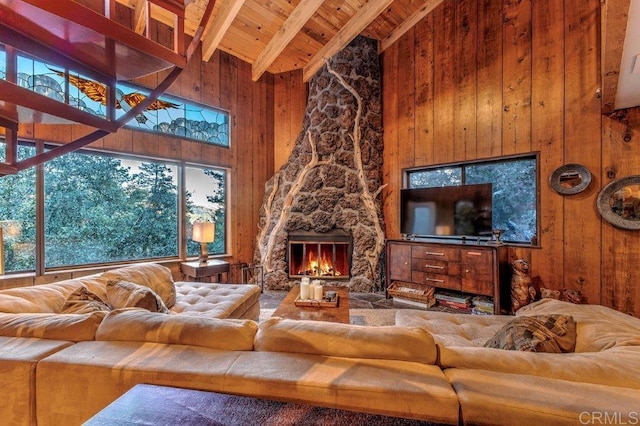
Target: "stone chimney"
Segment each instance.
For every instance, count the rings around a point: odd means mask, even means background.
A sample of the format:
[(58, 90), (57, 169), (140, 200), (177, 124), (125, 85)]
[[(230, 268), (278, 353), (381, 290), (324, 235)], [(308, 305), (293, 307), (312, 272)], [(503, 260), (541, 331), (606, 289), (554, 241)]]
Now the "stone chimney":
[(288, 289), (298, 281), (291, 278), (288, 269), (288, 234), (301, 232), (322, 234), (336, 232), (350, 234), (352, 245), (349, 279), (332, 282), (328, 280), (332, 285), (347, 286), (353, 291), (368, 292), (381, 289), (381, 257), (384, 247), (384, 223), (381, 204), (383, 150), (380, 64), (375, 40), (358, 37), (342, 51), (326, 62), (325, 66), (310, 80), (308, 100), (301, 132), (287, 162), (265, 185), (265, 194), (260, 213), (259, 231), (254, 261), (264, 268), (265, 287), (269, 289)]

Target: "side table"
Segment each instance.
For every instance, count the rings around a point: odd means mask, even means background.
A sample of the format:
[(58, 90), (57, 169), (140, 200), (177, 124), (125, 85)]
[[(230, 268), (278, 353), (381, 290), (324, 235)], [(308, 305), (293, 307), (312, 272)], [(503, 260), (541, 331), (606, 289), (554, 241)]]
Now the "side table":
[(222, 282), (222, 276), (224, 273), (224, 282), (227, 282), (227, 279), (230, 266), (228, 262), (220, 260), (209, 260), (206, 265), (201, 265), (199, 261), (185, 262), (180, 264), (182, 273), (188, 281), (189, 277), (195, 281), (204, 282)]

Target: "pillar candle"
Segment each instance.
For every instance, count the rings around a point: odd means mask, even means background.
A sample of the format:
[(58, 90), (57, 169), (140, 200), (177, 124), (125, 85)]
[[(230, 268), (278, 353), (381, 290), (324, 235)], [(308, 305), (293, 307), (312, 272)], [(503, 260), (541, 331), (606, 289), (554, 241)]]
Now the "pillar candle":
[(323, 289), (322, 285), (318, 284), (314, 284), (316, 285), (313, 285), (314, 292), (313, 299), (317, 300), (321, 300), (323, 296)]
[(300, 299), (302, 300), (306, 300), (310, 298), (310, 286), (308, 282), (303, 279), (301, 282), (300, 289)]

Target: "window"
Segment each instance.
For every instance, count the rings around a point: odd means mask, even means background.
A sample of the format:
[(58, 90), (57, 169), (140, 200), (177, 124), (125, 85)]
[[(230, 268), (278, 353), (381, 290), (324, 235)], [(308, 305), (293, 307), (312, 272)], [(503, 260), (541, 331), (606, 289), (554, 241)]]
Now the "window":
[(125, 159), (91, 153), (75, 152), (55, 159), (45, 164), (45, 264), (46, 268), (156, 258), (178, 256), (178, 211), (177, 166), (173, 164)]
[(502, 241), (537, 244), (537, 205), (537, 157), (533, 155), (460, 164), (406, 170), (409, 188), (452, 186), (467, 184), (491, 183), (493, 187), (493, 197), (492, 228), (505, 230), (502, 236)]
[[(223, 110), (184, 100), (174, 96), (162, 95), (144, 111), (129, 121), (125, 127), (135, 130), (163, 134), (226, 147), (230, 146), (229, 127), (229, 113)], [(17, 84), (25, 88), (74, 107), (84, 112), (106, 119), (107, 89), (106, 84), (58, 65), (52, 64), (24, 54), (17, 54)], [(125, 113), (145, 99), (151, 91), (133, 84), (118, 83), (115, 90), (116, 118), (122, 117)], [(7, 55), (0, 43), (0, 78), (6, 78), (6, 67)]]
[(225, 207), (226, 193), (226, 174), (224, 170), (218, 169), (195, 167), (185, 167), (185, 184), (187, 211), (187, 256), (197, 256), (200, 251), (200, 244), (191, 240), (192, 226), (195, 221), (209, 221), (215, 224), (215, 241), (207, 245), (208, 252), (214, 254), (224, 253), (226, 245), (225, 225), (226, 221)]
[[(3, 231), (4, 243), (4, 266), (5, 272), (14, 272), (31, 271), (35, 270), (36, 254), (36, 225), (35, 221), (36, 209), (36, 168), (30, 168), (13, 175), (0, 176), (0, 225)], [(17, 154), (19, 160), (34, 156), (36, 152), (35, 147), (31, 145), (19, 144)], [(5, 161), (5, 143), (0, 141), (0, 161)]]
[[(38, 260), (36, 254), (37, 229), (36, 198), (38, 193), (36, 185), (37, 167), (29, 168), (14, 176), (0, 177), (0, 221), (5, 237), (5, 272), (35, 271), (37, 262), (42, 262), (45, 269), (163, 258), (178, 258), (180, 251), (180, 194), (185, 197), (187, 228), (184, 233), (187, 237), (187, 256), (197, 256), (200, 245), (190, 240), (191, 225), (195, 219), (205, 219), (216, 223), (216, 241), (209, 246), (209, 254), (223, 254), (226, 250), (226, 170), (212, 167), (204, 167), (86, 151), (76, 151), (43, 164), (44, 198), (43, 232), (44, 238), (44, 259)], [(19, 157), (24, 158), (35, 154), (35, 146), (19, 145)], [(185, 189), (180, 191), (180, 173), (184, 173)]]

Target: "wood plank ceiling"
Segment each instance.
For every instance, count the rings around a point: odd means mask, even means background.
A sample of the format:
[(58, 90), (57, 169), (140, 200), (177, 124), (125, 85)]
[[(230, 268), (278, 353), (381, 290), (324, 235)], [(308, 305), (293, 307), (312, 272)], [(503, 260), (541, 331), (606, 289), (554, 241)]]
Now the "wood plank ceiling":
[[(265, 72), (279, 73), (303, 68), (304, 81), (308, 80), (322, 65), (325, 58), (331, 57), (359, 34), (379, 40), (381, 52), (444, 0), (217, 0), (210, 23), (205, 29), (202, 39), (203, 60), (208, 60), (217, 48), (252, 64), (254, 81)], [(136, 31), (141, 33), (145, 27), (144, 23), (149, 17), (170, 26), (174, 25), (174, 16), (145, 0), (116, 0), (135, 11)], [(185, 33), (191, 36), (195, 35), (195, 28), (209, 0), (192, 0), (186, 7)]]

